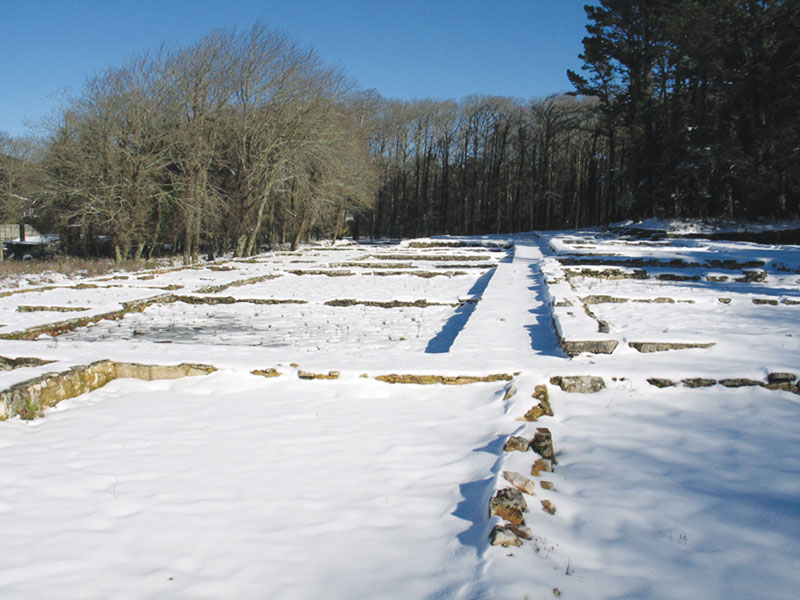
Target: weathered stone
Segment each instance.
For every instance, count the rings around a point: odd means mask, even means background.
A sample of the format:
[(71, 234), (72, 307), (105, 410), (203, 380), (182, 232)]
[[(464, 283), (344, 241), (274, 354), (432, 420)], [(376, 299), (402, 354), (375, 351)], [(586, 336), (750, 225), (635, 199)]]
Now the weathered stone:
[(594, 304), (617, 303), (625, 303), (629, 301), (629, 298), (620, 297), (616, 297), (608, 295), (589, 295), (580, 299), (585, 304)]
[(490, 544), (493, 546), (498, 546), (506, 547), (513, 546), (518, 547), (522, 545), (522, 542), (516, 534), (507, 527), (499, 525), (495, 525), (490, 534)]
[(730, 277), (723, 275), (707, 275), (706, 278), (708, 282), (723, 282), (727, 281)]
[(322, 275), (330, 277), (343, 277), (356, 275), (354, 272), (346, 270), (332, 270), (313, 269), (309, 270), (289, 270), (286, 272), (297, 276), (314, 275)]
[(749, 283), (756, 283), (763, 282), (767, 279), (767, 275), (766, 271), (758, 269), (759, 270), (743, 270), (744, 277), (736, 278), (735, 279), (736, 282)]
[(91, 309), (87, 307), (73, 306), (49, 306), (27, 305), (18, 305), (16, 311), (19, 312), (79, 312), (89, 310)]
[(800, 300), (795, 300), (784, 298), (786, 299), (782, 299), (782, 303), (786, 305), (800, 305)]
[(777, 299), (757, 298), (753, 298), (752, 303), (756, 305), (769, 305), (776, 306), (780, 303)]
[(573, 393), (595, 393), (605, 388), (603, 377), (584, 375), (577, 376), (555, 376), (550, 379), (550, 384), (559, 386), (563, 391)]
[(534, 537), (532, 535), (532, 531), (529, 527), (522, 525), (517, 525), (510, 523), (504, 523), (503, 526), (507, 528), (521, 539), (530, 540)]
[(300, 379), (309, 380), (317, 379), (318, 380), (334, 380), (339, 378), (340, 373), (337, 371), (330, 371), (326, 374), (322, 373), (316, 373), (305, 371), (300, 370), (297, 374)]
[(504, 374), (493, 374), (485, 376), (453, 376), (431, 375), (397, 374), (379, 375), (374, 379), (389, 383), (430, 385), (433, 384), (456, 385), (462, 385), (474, 383), (502, 381), (509, 381), (513, 379), (513, 375), (502, 373)]
[(531, 471), (532, 475), (537, 476), (542, 472), (553, 472), (552, 462), (548, 459), (540, 458), (535, 461), (532, 467)]
[(504, 479), (510, 483), (519, 490), (530, 495), (534, 495), (535, 491), (535, 483), (531, 480), (523, 475), (515, 472), (507, 471), (503, 471), (502, 476), (503, 474)]
[(659, 388), (671, 387), (677, 385), (673, 381), (668, 379), (662, 378), (648, 378), (647, 381), (652, 385)]
[(267, 274), (260, 276), (238, 280), (223, 284), (218, 285), (206, 286), (198, 288), (194, 291), (197, 293), (217, 293), (225, 290), (231, 287), (236, 287), (250, 285), (268, 280), (276, 279), (282, 275), (278, 274)]
[(426, 271), (375, 271), (362, 273), (362, 275), (379, 276), (413, 276), (427, 279), (439, 276), (451, 278), (455, 276), (463, 276), (469, 273), (462, 271), (455, 271), (449, 270), (447, 271), (438, 272)]
[(699, 378), (691, 378), (683, 379), (682, 383), (685, 387), (694, 388), (705, 387), (709, 387), (714, 385), (718, 382), (714, 379), (703, 378), (697, 377)]
[(552, 515), (555, 514), (556, 510), (555, 507), (551, 501), (544, 499), (546, 500), (541, 500), (542, 509), (546, 512)]
[(529, 442), (526, 438), (519, 436), (512, 436), (504, 443), (504, 451), (508, 452), (515, 451), (527, 452), (529, 449)]
[(520, 525), (524, 524), (524, 518), (522, 514), (527, 508), (527, 504), (522, 493), (515, 488), (505, 488), (497, 491), (495, 495), (489, 502), (489, 516), (498, 516), (516, 525)]
[(612, 354), (618, 345), (618, 340), (588, 340), (582, 341), (568, 340), (560, 339), (560, 346), (568, 356), (576, 356), (582, 353), (603, 354)]
[(531, 422), (535, 422), (541, 417), (547, 414), (543, 408), (542, 408), (541, 403), (534, 406), (525, 413), (521, 420)]
[(540, 401), (549, 403), (549, 393), (546, 384), (540, 384), (535, 386), (534, 391), (532, 394), (532, 397)]
[(610, 326), (608, 322), (604, 320), (598, 319), (597, 318), (598, 328), (598, 333), (610, 333)]
[(379, 260), (423, 261), (436, 261), (440, 262), (445, 261), (453, 262), (460, 261), (483, 261), (488, 259), (489, 255), (441, 254), (437, 255), (431, 254), (411, 254), (407, 255), (401, 254), (379, 254), (372, 257)]
[(727, 297), (721, 297), (717, 300), (721, 303), (726, 304), (730, 304), (731, 302), (731, 298)]
[(664, 351), (688, 349), (709, 348), (715, 345), (715, 343), (682, 343), (660, 342), (629, 342), (628, 345), (633, 348), (642, 353), (662, 352)]
[(698, 281), (701, 279), (699, 275), (684, 275), (668, 273), (663, 273), (658, 275), (658, 279), (664, 281), (673, 281), (677, 282), (692, 281)]
[(543, 480), (539, 482), (541, 486), (544, 489), (552, 491), (556, 491), (556, 489), (554, 483), (549, 481)]
[(10, 371), (19, 368), (30, 367), (34, 367), (52, 363), (55, 361), (41, 359), (32, 357), (28, 357), (8, 358), (0, 355), (0, 371)]
[(707, 266), (714, 268), (718, 268), (730, 270), (739, 270), (747, 268), (755, 268), (764, 266), (765, 262), (760, 260), (746, 261), (739, 261), (732, 259), (715, 259), (706, 262)]
[(746, 378), (726, 378), (718, 381), (718, 383), (726, 387), (731, 388), (735, 388), (753, 386), (760, 386), (764, 384), (758, 381)]
[(54, 406), (60, 402), (100, 388), (116, 378), (135, 378), (145, 380), (168, 379), (210, 374), (216, 370), (214, 366), (188, 363), (176, 365), (145, 365), (133, 363), (118, 363), (108, 360), (103, 360), (84, 366), (75, 367), (67, 371), (44, 375), (28, 381), (20, 383), (0, 392), (0, 421), (18, 415), (25, 419), (32, 418), (40, 415), (46, 408)]
[(558, 464), (555, 458), (551, 431), (547, 428), (537, 428), (537, 431), (529, 445), (531, 449), (543, 458), (551, 460), (553, 464)]
[(376, 301), (349, 299), (333, 299), (325, 302), (325, 305), (336, 307), (346, 307), (358, 305), (383, 308), (387, 309), (408, 307), (421, 308), (447, 306), (457, 306), (459, 303), (450, 303), (430, 302), (424, 299), (420, 299), (413, 301), (401, 301), (397, 300), (389, 301)]
[(788, 383), (793, 383), (797, 379), (797, 375), (795, 373), (787, 372), (774, 372), (768, 374), (767, 379), (768, 384)]
[(274, 368), (270, 368), (265, 370), (259, 370), (259, 369), (251, 371), (251, 374), (269, 378), (278, 377), (282, 374), (276, 369)]
[[(153, 304), (160, 302), (174, 302), (176, 297), (172, 294), (161, 294), (156, 296), (122, 303), (123, 309), (99, 314), (36, 326), (20, 331), (0, 334), (0, 339), (33, 340), (43, 334), (52, 336), (56, 336), (103, 320), (117, 320), (123, 318), (127, 313), (141, 312)], [(90, 283), (82, 285), (94, 288), (99, 287)], [(78, 286), (82, 284), (78, 284), (74, 288), (79, 290)]]

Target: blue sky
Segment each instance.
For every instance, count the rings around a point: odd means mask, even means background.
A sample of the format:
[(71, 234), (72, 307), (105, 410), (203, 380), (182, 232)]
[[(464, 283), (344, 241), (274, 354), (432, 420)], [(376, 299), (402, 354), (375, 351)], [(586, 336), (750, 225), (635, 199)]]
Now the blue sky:
[(109, 66), (119, 66), (133, 54), (158, 46), (163, 41), (180, 46), (193, 42), (216, 27), (248, 28), (258, 21), (278, 29), (303, 44), (313, 46), (327, 63), (339, 66), (363, 88), (373, 88), (386, 97), (406, 99), (416, 98), (459, 99), (471, 94), (495, 94), (527, 99), (570, 90), (565, 69), (579, 69), (586, 20), (582, 0), (159, 0), (0, 0), (0, 130), (17, 136), (30, 133), (24, 122), (37, 123), (57, 109), (66, 94), (79, 92), (86, 77)]

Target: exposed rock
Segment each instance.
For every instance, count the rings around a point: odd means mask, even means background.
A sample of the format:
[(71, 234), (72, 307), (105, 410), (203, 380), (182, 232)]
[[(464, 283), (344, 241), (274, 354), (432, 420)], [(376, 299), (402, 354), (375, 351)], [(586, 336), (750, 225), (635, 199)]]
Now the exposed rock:
[(629, 301), (629, 298), (619, 297), (615, 297), (608, 295), (590, 295), (580, 299), (585, 304), (594, 304), (617, 303), (625, 303)]
[(620, 269), (600, 269), (602, 270), (588, 268), (584, 268), (579, 270), (569, 269), (564, 269), (564, 273), (567, 278), (580, 277), (587, 277), (613, 280), (618, 279), (626, 279), (645, 280), (650, 278), (645, 270), (641, 269), (635, 269), (631, 272), (624, 271)]
[(550, 379), (550, 384), (559, 386), (563, 391), (573, 393), (595, 393), (605, 388), (603, 377), (584, 375), (577, 376), (555, 376)]
[(522, 525), (517, 525), (510, 523), (504, 523), (503, 526), (507, 528), (521, 539), (530, 540), (533, 538), (531, 529), (529, 527)]
[(747, 268), (755, 268), (764, 266), (765, 262), (760, 260), (746, 261), (739, 261), (732, 259), (725, 259), (723, 260), (715, 259), (706, 262), (707, 266), (714, 268), (719, 268), (729, 270), (739, 270)]
[(800, 300), (784, 299), (783, 298), (782, 303), (786, 305), (800, 305)]
[(628, 345), (633, 348), (642, 353), (662, 352), (664, 351), (688, 349), (709, 348), (715, 345), (715, 343), (686, 343), (664, 342), (629, 342)]
[(20, 383), (0, 392), (0, 421), (18, 415), (24, 418), (33, 418), (40, 415), (44, 409), (55, 405), (62, 401), (98, 389), (117, 378), (133, 378), (145, 380), (169, 379), (210, 374), (216, 370), (213, 366), (189, 363), (184, 363), (177, 365), (145, 365), (134, 363), (119, 363), (108, 360), (103, 360), (84, 366), (76, 367), (64, 372), (44, 375), (28, 381)]
[(481, 261), (486, 260), (491, 257), (485, 254), (481, 255), (447, 254), (412, 254), (408, 255), (398, 254), (379, 254), (372, 257), (379, 260), (421, 261), (448, 261), (452, 262), (461, 261)]
[(598, 319), (597, 318), (598, 328), (598, 333), (610, 333), (610, 326), (608, 322), (604, 320)]
[(608, 266), (637, 267), (660, 267), (683, 268), (694, 268), (702, 266), (700, 263), (687, 261), (682, 259), (675, 259), (665, 260), (654, 258), (638, 258), (614, 256), (610, 256), (606, 254), (583, 254), (579, 257), (562, 257), (557, 260), (563, 265), (577, 265), (588, 264)]
[[(545, 383), (536, 385), (532, 394), (532, 397), (540, 401), (542, 403), (546, 403), (549, 407), (549, 392)], [(551, 411), (548, 415), (552, 416)]]
[(310, 380), (316, 379), (321, 380), (335, 380), (339, 378), (340, 373), (337, 371), (330, 371), (326, 374), (322, 373), (315, 373), (301, 370), (297, 372), (299, 379)]
[(735, 282), (748, 283), (758, 283), (763, 282), (767, 279), (767, 275), (766, 271), (758, 269), (759, 270), (743, 270), (744, 276), (739, 278), (735, 278)]
[(527, 508), (527, 504), (522, 493), (515, 488), (505, 488), (497, 491), (495, 495), (489, 502), (489, 516), (498, 516), (516, 525), (520, 525), (524, 524), (524, 518), (522, 514)]
[(709, 387), (714, 385), (718, 382), (714, 379), (703, 378), (697, 377), (699, 378), (691, 378), (683, 379), (682, 383), (685, 387), (694, 388), (705, 387)]
[(544, 489), (552, 491), (556, 491), (556, 489), (554, 483), (549, 481), (543, 480), (539, 482), (541, 486)]
[(553, 472), (552, 462), (548, 459), (540, 458), (535, 461), (532, 467), (531, 471), (532, 475), (537, 476), (542, 472)]
[(261, 305), (292, 304), (307, 304), (309, 301), (298, 299), (251, 298), (240, 298), (229, 296), (203, 296), (181, 295), (174, 295), (170, 301), (181, 302), (194, 305), (225, 305), (241, 303)]
[(278, 278), (280, 274), (267, 274), (260, 276), (238, 280), (224, 284), (201, 287), (195, 290), (196, 293), (218, 293), (232, 287), (244, 286)]
[(706, 278), (708, 282), (714, 282), (716, 283), (728, 281), (729, 277), (724, 275), (712, 275), (708, 274)]
[(566, 340), (562, 338), (560, 341), (560, 345), (564, 351), (569, 356), (576, 356), (582, 353), (605, 354), (612, 354), (618, 345), (618, 340), (592, 340), (580, 341)]
[(570, 300), (566, 299), (560, 299), (554, 303), (555, 308), (556, 307), (569, 307), (573, 306), (573, 304)]
[(726, 387), (731, 388), (735, 388), (753, 386), (761, 386), (764, 384), (758, 381), (746, 378), (726, 378), (718, 381), (718, 383)]
[[(37, 326), (20, 331), (0, 334), (0, 339), (33, 340), (44, 334), (54, 336), (104, 320), (115, 320), (123, 318), (127, 313), (141, 312), (153, 304), (160, 302), (174, 302), (176, 297), (172, 294), (161, 294), (153, 297), (122, 303), (123, 308), (119, 310)], [(85, 284), (96, 289), (96, 285)]]
[(647, 381), (652, 385), (659, 388), (671, 387), (677, 385), (673, 381), (668, 379), (662, 378), (648, 378)]
[(18, 305), (16, 311), (19, 312), (78, 312), (90, 310), (88, 307), (72, 306), (47, 306), (25, 305)]
[[(641, 298), (633, 299), (632, 302), (639, 303), (670, 304), (676, 303), (675, 299), (667, 297), (657, 297), (655, 298)], [(693, 302), (692, 300), (688, 302)]]
[(776, 299), (756, 298), (752, 298), (752, 303), (756, 305), (768, 305), (777, 306), (780, 302)]
[(355, 272), (344, 270), (334, 270), (313, 269), (309, 270), (288, 270), (287, 273), (300, 276), (309, 275), (322, 275), (330, 277), (338, 277), (353, 276)]
[(717, 300), (721, 303), (726, 304), (730, 304), (731, 302), (731, 298), (727, 297), (721, 297)]
[(278, 377), (282, 375), (276, 368), (270, 368), (265, 370), (255, 370), (251, 371), (251, 375), (252, 374), (269, 378)]
[(502, 381), (509, 381), (513, 379), (513, 375), (505, 374), (493, 374), (485, 376), (453, 376), (431, 375), (396, 374), (380, 375), (375, 377), (376, 380), (391, 383), (429, 385), (433, 384), (456, 385), (462, 385), (474, 383)]
[(495, 525), (490, 534), (490, 544), (493, 546), (498, 546), (506, 547), (513, 546), (517, 547), (522, 545), (522, 542), (516, 534), (508, 527), (499, 525)]
[(673, 281), (677, 282), (694, 281), (700, 281), (700, 275), (684, 275), (668, 273), (663, 273), (658, 275), (658, 279), (664, 281)]
[(547, 414), (541, 403), (534, 406), (525, 413), (521, 420), (531, 422), (535, 422), (541, 417)]
[(439, 276), (444, 276), (450, 278), (457, 276), (467, 275), (467, 272), (461, 271), (453, 271), (450, 270), (439, 272), (425, 271), (375, 271), (368, 273), (362, 273), (362, 275), (387, 276), (401, 276), (405, 275), (418, 277), (427, 279)]
[(516, 451), (527, 452), (529, 449), (529, 442), (526, 438), (519, 436), (511, 436), (506, 442), (503, 449), (507, 452)]
[(389, 301), (372, 301), (349, 299), (335, 299), (324, 302), (326, 306), (345, 307), (357, 305), (385, 308), (389, 308), (412, 307), (421, 308), (445, 306), (457, 306), (459, 303), (452, 303), (430, 302), (424, 299), (420, 299), (413, 301), (401, 301), (397, 300)]
[(797, 379), (797, 375), (795, 373), (787, 372), (774, 372), (768, 374), (767, 379), (768, 384), (784, 383), (793, 383)]
[(551, 501), (544, 499), (546, 500), (541, 500), (542, 509), (546, 512), (552, 515), (555, 514), (556, 510), (555, 507)]
[(10, 371), (19, 368), (30, 367), (34, 367), (52, 363), (52, 360), (47, 360), (31, 357), (8, 358), (0, 355), (0, 371)]
[(502, 474), (505, 480), (512, 484), (516, 488), (521, 491), (530, 495), (534, 495), (535, 491), (535, 483), (531, 480), (523, 475), (515, 472), (507, 471), (503, 471)]
[(552, 439), (552, 435), (549, 429), (539, 427), (529, 445), (531, 449), (543, 458), (551, 460), (553, 464), (558, 464), (555, 459)]
[(408, 262), (404, 263), (400, 262), (396, 263), (361, 262), (352, 261), (350, 262), (337, 262), (326, 265), (330, 268), (348, 268), (352, 267), (363, 268), (394, 269), (415, 269), (417, 267)]

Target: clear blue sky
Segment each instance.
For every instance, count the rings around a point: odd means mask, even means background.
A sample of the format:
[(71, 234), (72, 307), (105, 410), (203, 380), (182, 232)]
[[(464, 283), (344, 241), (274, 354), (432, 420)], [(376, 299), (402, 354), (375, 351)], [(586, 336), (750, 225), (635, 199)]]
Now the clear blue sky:
[(193, 42), (216, 27), (248, 28), (258, 21), (278, 29), (303, 44), (313, 46), (327, 63), (339, 66), (363, 88), (373, 88), (388, 98), (414, 98), (459, 99), (471, 94), (492, 94), (528, 99), (571, 90), (565, 74), (566, 68), (579, 69), (586, 20), (582, 0), (0, 0), (0, 130), (13, 135), (27, 135), (26, 120), (36, 123), (56, 109), (65, 93), (79, 92), (86, 77), (109, 66), (119, 66), (132, 54), (156, 47), (163, 41), (180, 46)]

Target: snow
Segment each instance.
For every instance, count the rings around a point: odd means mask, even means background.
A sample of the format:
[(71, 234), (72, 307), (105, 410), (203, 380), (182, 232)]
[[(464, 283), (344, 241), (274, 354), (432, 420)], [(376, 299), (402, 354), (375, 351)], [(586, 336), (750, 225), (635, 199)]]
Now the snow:
[[(211, 305), (161, 299), (139, 313), (31, 341), (0, 340), (0, 357), (35, 356), (55, 363), (0, 372), (0, 390), (35, 376), (103, 359), (153, 364), (202, 363), (218, 367), (213, 375), (148, 382), (124, 378), (48, 409), (43, 419), (0, 421), (0, 598), (356, 598), (551, 598), (557, 590), (566, 598), (795, 598), (800, 585), (800, 465), (796, 457), (800, 395), (757, 387), (655, 388), (647, 378), (746, 377), (762, 381), (770, 371), (798, 372), (800, 301), (800, 248), (704, 240), (645, 241), (596, 230), (424, 240), (514, 245), (501, 253), (484, 247), (418, 248), (409, 244), (310, 246), (298, 253), (271, 253), (250, 261), (223, 260), (197, 268), (80, 280), (93, 289), (53, 276), (54, 288), (0, 297), (0, 333), (122, 309), (124, 303), (171, 293), (207, 298), (232, 297), (242, 302)], [(518, 548), (489, 547), (489, 497), (508, 484), (501, 472), (516, 471), (537, 481), (525, 518), (535, 537)], [(519, 420), (535, 402), (531, 392), (554, 375), (601, 375), (607, 388), (595, 394), (572, 394), (548, 384), (554, 415), (532, 423)], [(558, 462), (553, 473), (530, 476), (534, 453), (502, 452), (508, 435), (533, 436), (538, 426), (551, 429)], [(514, 380), (456, 386), (387, 384), (373, 378), (388, 373), (467, 375), (509, 374)], [(567, 339), (611, 339), (620, 342), (613, 354), (566, 357), (559, 349), (554, 324)], [(649, 279), (566, 278), (565, 269), (646, 269)], [(710, 260), (763, 261), (764, 281), (736, 282), (743, 269), (708, 266)], [(713, 342), (709, 347), (640, 354), (630, 342)], [(442, 303), (426, 307), (329, 306), (333, 299)], [(590, 294), (629, 298), (627, 302), (590, 304), (592, 318), (580, 302)], [(83, 312), (16, 312), (17, 305), (88, 308)], [(299, 370), (342, 373), (338, 380), (301, 381)], [(353, 272), (350, 276), (295, 275), (297, 269)], [(698, 275), (697, 281), (663, 281), (660, 273)], [(250, 371), (275, 367), (282, 376), (266, 379)], [(303, 300), (305, 304), (257, 304), (264, 299)], [(552, 501), (556, 514), (542, 512), (540, 500)], [(576, 267), (559, 263), (570, 256), (587, 262)], [(201, 291), (211, 285), (240, 284), (216, 292)], [(464, 266), (473, 255), (485, 256), (474, 269)], [(608, 321), (609, 333), (599, 333), (596, 319)], [(776, 299), (777, 305), (753, 304), (753, 298)], [(632, 301), (668, 297), (674, 304)], [(667, 265), (678, 258), (699, 266)], [(414, 272), (448, 273), (424, 279)], [(377, 268), (379, 261), (409, 265)], [(421, 260), (446, 254), (448, 261)], [(334, 266), (357, 260), (365, 266)]]

